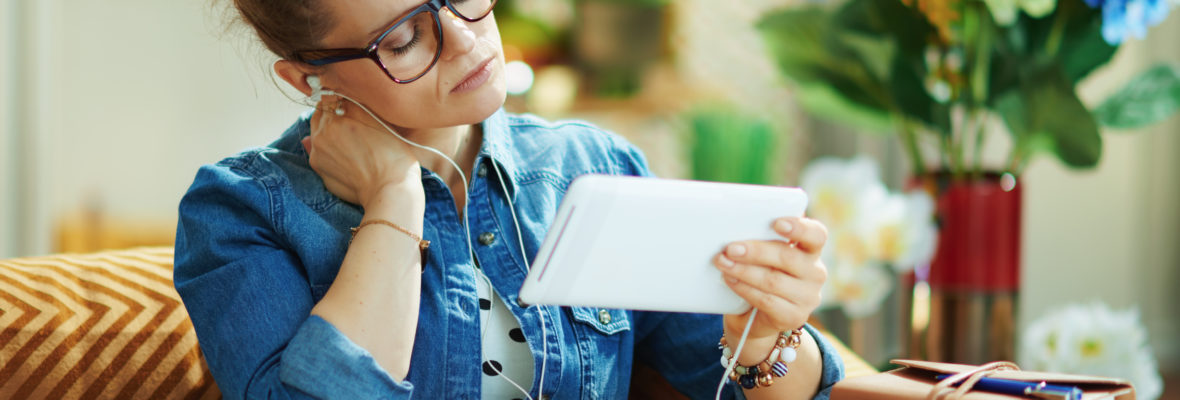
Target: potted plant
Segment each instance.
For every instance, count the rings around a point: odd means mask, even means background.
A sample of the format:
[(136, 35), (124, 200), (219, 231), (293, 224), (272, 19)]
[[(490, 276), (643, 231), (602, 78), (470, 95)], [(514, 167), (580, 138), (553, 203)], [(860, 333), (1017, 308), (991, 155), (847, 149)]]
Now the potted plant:
[[(816, 2), (767, 14), (758, 25), (780, 70), (793, 83), (801, 103), (813, 114), (873, 131), (895, 133), (908, 154), (914, 185), (926, 188), (934, 196), (940, 235), (928, 276), (931, 289), (930, 325), (924, 348), (912, 355), (933, 359), (974, 363), (1013, 358), (1015, 300), (1018, 292), (1021, 190), (1017, 180), (1032, 158), (1050, 153), (1068, 167), (1079, 169), (1094, 168), (1102, 154), (1102, 128), (1133, 129), (1163, 120), (1180, 108), (1180, 69), (1163, 65), (1147, 70), (1093, 108), (1080, 101), (1075, 87), (1094, 70), (1110, 61), (1121, 42), (1130, 35), (1141, 36), (1168, 13), (1168, 0), (851, 0), (837, 4)], [(1009, 152), (1003, 165), (984, 165), (983, 149), (990, 132), (1007, 131)]]

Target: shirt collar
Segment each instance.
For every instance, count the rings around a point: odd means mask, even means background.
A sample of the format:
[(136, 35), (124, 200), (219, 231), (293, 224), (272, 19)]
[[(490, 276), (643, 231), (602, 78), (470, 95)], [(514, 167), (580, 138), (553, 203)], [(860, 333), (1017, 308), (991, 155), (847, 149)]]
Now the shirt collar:
[[(508, 191), (507, 195), (515, 201), (516, 195), (516, 183), (519, 178), (519, 173), (516, 156), (512, 151), (513, 147), (512, 142), (513, 138), (506, 112), (501, 108), (482, 123), (483, 135), (483, 142), (477, 158), (477, 166), (481, 164), (486, 157), (491, 163), (496, 163), (500, 170), (506, 177), (505, 184)], [(488, 165), (488, 175), (494, 174), (496, 168)]]

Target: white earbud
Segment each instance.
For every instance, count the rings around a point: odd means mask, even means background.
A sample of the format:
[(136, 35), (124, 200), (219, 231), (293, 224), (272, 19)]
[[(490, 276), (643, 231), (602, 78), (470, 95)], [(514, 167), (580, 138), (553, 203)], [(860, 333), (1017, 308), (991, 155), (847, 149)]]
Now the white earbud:
[(306, 78), (306, 83), (311, 87), (312, 91), (310, 95), (311, 100), (317, 103), (321, 100), (322, 96), (322, 85), (318, 76), (314, 75), (308, 75)]
[[(319, 103), (324, 95), (338, 95), (333, 91), (323, 89), (320, 79), (317, 75), (307, 75), (306, 80), (307, 84), (312, 88), (312, 92), (310, 95), (310, 99), (315, 103)], [(344, 115), (345, 111), (339, 103), (334, 111), (336, 115), (340, 116)]]

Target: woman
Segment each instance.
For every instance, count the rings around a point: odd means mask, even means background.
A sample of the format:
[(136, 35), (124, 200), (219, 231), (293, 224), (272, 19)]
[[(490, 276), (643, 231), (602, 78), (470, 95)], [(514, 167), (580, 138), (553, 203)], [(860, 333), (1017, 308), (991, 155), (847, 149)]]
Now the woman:
[[(517, 305), (516, 294), (568, 183), (584, 173), (651, 175), (640, 152), (617, 136), (579, 122), (552, 123), (500, 111), (506, 95), (502, 49), (490, 0), (438, 0), (425, 4), (412, 0), (297, 1), (235, 0), (236, 7), (270, 50), (277, 54), (276, 75), (318, 102), (316, 111), (301, 118), (275, 142), (202, 167), (180, 206), (174, 280), (194, 323), (204, 353), (221, 390), (229, 398), (454, 398), (625, 398), (633, 360), (652, 366), (680, 391), (693, 397), (712, 397), (724, 373), (717, 344), (722, 335), (736, 345), (749, 314), (724, 316)], [(725, 396), (756, 398), (822, 398), (841, 374), (840, 360), (810, 326), (798, 332), (797, 356), (768, 387), (743, 388), (758, 371), (744, 367), (788, 359), (779, 337), (803, 325), (818, 303), (825, 270), (818, 257), (827, 235), (822, 225), (809, 219), (783, 218), (773, 225), (784, 240), (735, 242), (713, 260), (731, 288), (759, 309), (737, 363), (744, 382), (725, 384)], [(407, 144), (391, 132), (441, 153)]]

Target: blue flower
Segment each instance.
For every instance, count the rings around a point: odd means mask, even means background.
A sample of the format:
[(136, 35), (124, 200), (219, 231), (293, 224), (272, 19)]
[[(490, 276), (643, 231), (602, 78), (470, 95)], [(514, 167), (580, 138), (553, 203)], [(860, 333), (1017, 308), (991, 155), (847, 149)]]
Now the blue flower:
[(1090, 7), (1102, 9), (1103, 20), (1102, 33), (1105, 40), (1112, 45), (1116, 45), (1120, 43), (1130, 35), (1142, 40), (1146, 36), (1147, 28), (1158, 24), (1165, 19), (1169, 11), (1169, 0), (1084, 0)]

